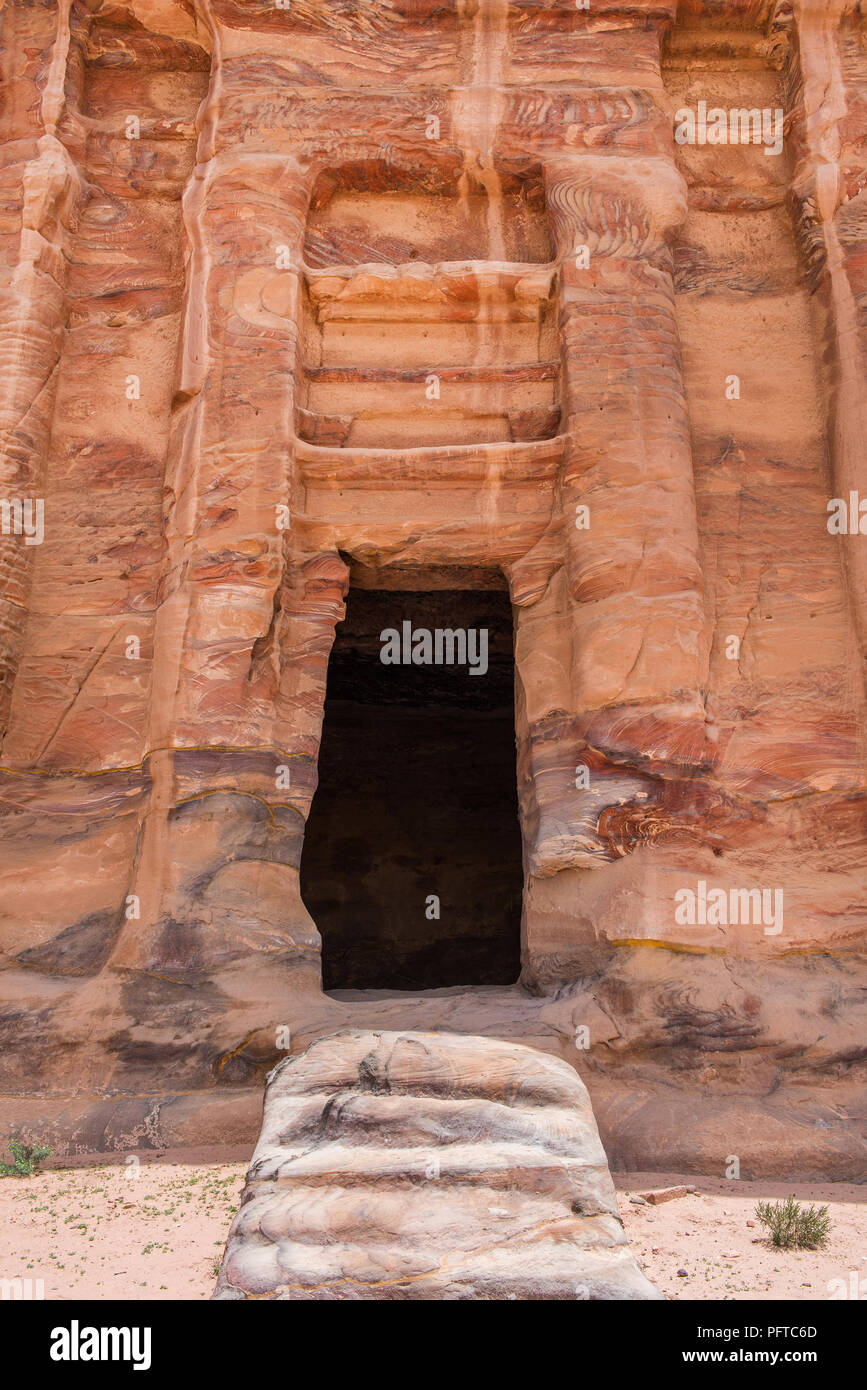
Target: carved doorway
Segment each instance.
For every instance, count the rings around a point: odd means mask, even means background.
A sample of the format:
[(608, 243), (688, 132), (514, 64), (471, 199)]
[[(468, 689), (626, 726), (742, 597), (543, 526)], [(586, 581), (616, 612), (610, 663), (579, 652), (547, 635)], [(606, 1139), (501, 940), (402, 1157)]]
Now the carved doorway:
[(345, 621), (338, 625), (329, 667), (318, 784), (307, 826), (301, 869), (301, 896), (323, 935), (323, 988), (422, 990), (448, 986), (513, 984), (519, 975), (523, 869), (516, 780), (512, 611), (507, 590), (502, 589), (350, 590)]

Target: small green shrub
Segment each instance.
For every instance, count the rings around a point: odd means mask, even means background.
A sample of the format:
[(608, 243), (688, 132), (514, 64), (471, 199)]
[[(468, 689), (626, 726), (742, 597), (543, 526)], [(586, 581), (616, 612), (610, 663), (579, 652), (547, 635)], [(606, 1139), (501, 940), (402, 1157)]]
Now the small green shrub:
[(826, 1245), (831, 1227), (827, 1206), (804, 1208), (792, 1195), (784, 1202), (773, 1203), (760, 1201), (755, 1208), (755, 1214), (758, 1220), (768, 1231), (774, 1247), (785, 1249), (820, 1249)]
[(30, 1176), (38, 1171), (38, 1166), (41, 1160), (51, 1155), (52, 1150), (49, 1146), (37, 1145), (25, 1145), (21, 1141), (14, 1139), (9, 1141), (9, 1150), (14, 1161), (10, 1164), (0, 1161), (0, 1176), (5, 1177), (15, 1176), (20, 1177)]

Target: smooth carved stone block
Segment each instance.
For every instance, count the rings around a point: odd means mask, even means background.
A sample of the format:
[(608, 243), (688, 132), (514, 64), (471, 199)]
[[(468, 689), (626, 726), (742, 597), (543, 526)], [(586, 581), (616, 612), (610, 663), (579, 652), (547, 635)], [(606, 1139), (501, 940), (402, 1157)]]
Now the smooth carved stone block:
[(642, 1275), (626, 1243), (608, 1167), (585, 1087), (568, 1063), (520, 1045), (456, 1034), (352, 1031), (328, 1036), (278, 1066), (269, 1076), (262, 1132), (249, 1169), (241, 1206), (230, 1231), (215, 1299), (617, 1300), (662, 1297)]

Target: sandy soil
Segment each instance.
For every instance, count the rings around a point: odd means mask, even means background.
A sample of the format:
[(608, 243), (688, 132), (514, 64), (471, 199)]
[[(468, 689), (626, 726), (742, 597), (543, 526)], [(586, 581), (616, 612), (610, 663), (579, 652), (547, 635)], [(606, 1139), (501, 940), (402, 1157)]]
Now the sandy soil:
[[(867, 1297), (867, 1187), (840, 1183), (802, 1184), (684, 1177), (678, 1174), (614, 1174), (621, 1214), (630, 1245), (647, 1275), (668, 1298), (704, 1300), (827, 1300), (840, 1291), (831, 1281), (844, 1279), (848, 1297), (853, 1270), (862, 1294)], [(767, 1239), (753, 1212), (757, 1201), (782, 1199), (792, 1194), (805, 1205), (828, 1205), (832, 1224), (828, 1244), (822, 1252), (776, 1250)], [(630, 1197), (676, 1185), (693, 1186), (699, 1192), (659, 1205), (634, 1205)]]
[(45, 1299), (207, 1299), (212, 1292), (229, 1225), (238, 1205), (249, 1155), (186, 1151), (157, 1158), (142, 1154), (136, 1164), (114, 1155), (71, 1168), (47, 1168), (31, 1178), (0, 1178), (0, 1278), (43, 1279)]
[[(0, 1279), (43, 1280), (46, 1299), (205, 1299), (211, 1294), (228, 1227), (239, 1202), (247, 1153), (188, 1151), (160, 1156), (140, 1155), (136, 1163), (112, 1155), (64, 1168), (49, 1167), (33, 1177), (0, 1179)], [(672, 1299), (828, 1299), (841, 1278), (849, 1290), (854, 1270), (867, 1296), (867, 1188), (841, 1184), (783, 1184), (720, 1180), (657, 1174), (615, 1174), (621, 1212), (632, 1247), (649, 1278)], [(823, 1252), (783, 1252), (769, 1246), (754, 1218), (757, 1199), (786, 1197), (792, 1191), (803, 1202), (829, 1205), (833, 1226), (828, 1246)], [(630, 1197), (674, 1184), (692, 1186), (699, 1191), (659, 1206), (634, 1204)]]

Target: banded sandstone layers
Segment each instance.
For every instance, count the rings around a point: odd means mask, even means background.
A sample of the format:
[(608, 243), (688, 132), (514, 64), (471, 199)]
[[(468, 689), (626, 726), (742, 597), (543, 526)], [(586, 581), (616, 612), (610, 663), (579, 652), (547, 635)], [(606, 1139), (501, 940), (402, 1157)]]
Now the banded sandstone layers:
[(630, 1254), (586, 1089), (569, 1065), (530, 1049), (474, 1037), (435, 1034), (350, 1032), (317, 1040), (302, 1057), (287, 1060), (268, 1077), (262, 1134), (250, 1164), (238, 1214), (232, 1224), (214, 1298), (297, 1300), (652, 1300), (661, 1298)]
[[(4, 601), (2, 1114), (59, 1144), (98, 1148), (252, 1135), (278, 1026), (290, 1027), (293, 1051), (335, 1028), (441, 1028), (526, 1042), (566, 1057), (585, 1077), (612, 1163), (719, 1171), (732, 1152), (749, 1171), (848, 1176), (862, 1172), (856, 1067), (863, 1053), (865, 537), (829, 535), (825, 504), (865, 485), (863, 463), (867, 30), (857, 5), (590, 1), (592, 6), (495, 0), (173, 4), (16, 4), (5, 7), (3, 390), (3, 496), (45, 499), (44, 544), (3, 534)], [(525, 865), (521, 985), (404, 997), (326, 998), (320, 989), (319, 936), (297, 890), (303, 827), (313, 794), (329, 653), (348, 587), (471, 589), (504, 574), (515, 610), (518, 769)], [(676, 145), (672, 113), (697, 104), (785, 109), (785, 149)], [(676, 920), (676, 893), (698, 887), (784, 891), (783, 926)]]

